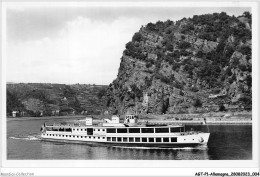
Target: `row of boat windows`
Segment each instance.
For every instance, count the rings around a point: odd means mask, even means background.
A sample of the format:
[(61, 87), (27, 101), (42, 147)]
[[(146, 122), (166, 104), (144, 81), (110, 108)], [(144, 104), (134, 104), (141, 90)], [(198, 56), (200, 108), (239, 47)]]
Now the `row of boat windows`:
[(49, 131), (61, 131), (68, 132), (72, 132), (72, 128), (62, 128), (50, 127), (46, 127), (46, 130)]
[(180, 132), (184, 132), (184, 127), (172, 127), (170, 128), (107, 128), (107, 133), (168, 133), (172, 132), (170, 133)]
[[(107, 128), (107, 133), (167, 133), (184, 132), (184, 127), (173, 127), (169, 128)], [(75, 131), (86, 131), (91, 129), (93, 132), (93, 128), (85, 129), (80, 129), (64, 128), (60, 128), (48, 127), (47, 130), (50, 131), (59, 131), (72, 132), (72, 130)], [(105, 131), (105, 129), (94, 129), (94, 131)]]
[(160, 138), (162, 137), (158, 138), (145, 138), (147, 137), (138, 138), (128, 137), (130, 138), (126, 137), (109, 137), (108, 136), (107, 141), (118, 142), (177, 142), (177, 137), (172, 137), (170, 138), (166, 137)]
[[(177, 142), (177, 137), (173, 137), (169, 138), (168, 137), (158, 138), (153, 138), (141, 137), (143, 138), (135, 137), (137, 138), (131, 137), (107, 137), (107, 141), (118, 142)], [(47, 134), (43, 134), (47, 136), (66, 137), (80, 138), (99, 139), (105, 139), (105, 137), (101, 137), (85, 136), (68, 135), (67, 135)]]
[[(83, 131), (92, 130), (93, 132), (93, 128), (83, 129), (76, 129), (72, 128), (74, 129), (70, 128), (61, 128), (51, 127), (47, 127), (46, 130), (49, 131), (59, 131), (72, 132), (72, 130), (75, 131)], [(94, 131), (105, 131), (105, 129), (94, 129)]]
[(105, 139), (105, 137), (101, 137), (88, 136), (83, 136), (69, 135), (65, 135), (51, 134), (44, 134), (42, 135), (51, 136), (62, 137), (66, 137), (81, 138), (90, 138), (91, 140), (91, 137), (94, 139)]

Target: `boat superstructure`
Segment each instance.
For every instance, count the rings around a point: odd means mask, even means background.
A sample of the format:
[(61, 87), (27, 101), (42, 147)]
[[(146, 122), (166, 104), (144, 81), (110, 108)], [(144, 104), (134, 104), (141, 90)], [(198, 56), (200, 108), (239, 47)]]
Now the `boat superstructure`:
[(106, 119), (101, 123), (94, 125), (92, 118), (85, 118), (85, 125), (48, 125), (44, 124), (41, 129), (41, 138), (44, 140), (54, 140), (75, 141), (85, 143), (99, 143), (111, 145), (124, 146), (131, 146), (166, 147), (192, 147), (200, 145), (207, 145), (210, 133), (206, 133), (193, 131), (185, 131), (185, 127), (181, 125), (154, 126), (147, 124), (138, 124), (136, 115), (126, 115), (123, 123), (120, 123), (120, 120), (118, 116), (113, 116), (111, 120), (110, 119)]

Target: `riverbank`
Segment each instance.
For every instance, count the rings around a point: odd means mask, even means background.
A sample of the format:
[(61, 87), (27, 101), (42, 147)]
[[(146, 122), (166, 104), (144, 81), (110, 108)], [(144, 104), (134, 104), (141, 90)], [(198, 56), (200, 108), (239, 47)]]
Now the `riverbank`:
[(201, 120), (194, 120), (188, 121), (190, 120), (182, 121), (172, 121), (166, 120), (168, 121), (149, 120), (142, 120), (139, 122), (144, 122), (148, 121), (149, 124), (162, 125), (166, 124), (168, 125), (185, 124), (193, 124), (191, 125), (198, 124), (212, 125), (229, 124), (235, 124), (239, 125), (248, 124), (252, 124), (252, 120), (224, 120), (216, 121), (212, 120), (204, 121), (203, 119)]
[(140, 116), (141, 120), (139, 120), (144, 122), (147, 121), (152, 124), (181, 124), (252, 124), (252, 112), (248, 112), (246, 111), (244, 112), (213, 112), (201, 114), (178, 114), (172, 115), (168, 114), (162, 115), (148, 115)]
[[(162, 115), (148, 114), (139, 115), (139, 122), (147, 122), (147, 121), (151, 124), (252, 124), (252, 112), (228, 112), (230, 113), (224, 112), (210, 112), (212, 113), (196, 114), (166, 114)], [(59, 119), (83, 119), (88, 116), (89, 116), (93, 117), (94, 121), (99, 122), (102, 118), (103, 120), (104, 116), (98, 115), (74, 115), (70, 116), (62, 116), (40, 117), (29, 117), (11, 118), (7, 118), (7, 121), (19, 120), (43, 120), (54, 119), (52, 120)], [(124, 119), (124, 115), (120, 115), (120, 119), (122, 120)], [(107, 118), (112, 117), (108, 115), (104, 117)]]
[(7, 119), (7, 121), (20, 120), (18, 121), (22, 120), (20, 121), (25, 120), (38, 120), (53, 119), (73, 119), (80, 118), (78, 119), (83, 119), (87, 116), (79, 115), (75, 115), (71, 116), (50, 116), (46, 117), (48, 116), (44, 117), (15, 117), (17, 118), (7, 117), (6, 121)]

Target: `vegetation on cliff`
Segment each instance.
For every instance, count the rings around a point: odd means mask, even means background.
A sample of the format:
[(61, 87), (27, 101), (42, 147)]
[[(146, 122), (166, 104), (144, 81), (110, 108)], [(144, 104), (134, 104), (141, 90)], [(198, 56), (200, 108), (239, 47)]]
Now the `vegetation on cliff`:
[(133, 35), (132, 41), (128, 42), (122, 56), (119, 70), (117, 78), (111, 83), (107, 92), (107, 105), (112, 112), (127, 113), (125, 112), (144, 113), (174, 113), (197, 112), (203, 112), (223, 110), (251, 110), (251, 86), (252, 79), (251, 72), (252, 68), (251, 43), (251, 28), (252, 22), (251, 15), (248, 11), (238, 17), (228, 15), (224, 12), (218, 13), (202, 15), (194, 15), (193, 18), (184, 18), (175, 22), (168, 20), (164, 22), (149, 23)]

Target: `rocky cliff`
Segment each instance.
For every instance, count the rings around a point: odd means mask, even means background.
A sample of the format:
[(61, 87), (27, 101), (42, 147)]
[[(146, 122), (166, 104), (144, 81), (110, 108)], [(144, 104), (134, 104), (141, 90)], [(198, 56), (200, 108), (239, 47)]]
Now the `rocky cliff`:
[(169, 20), (164, 22), (159, 21), (154, 24), (150, 23), (141, 27), (139, 31), (133, 35), (132, 41), (128, 42), (122, 56), (120, 66), (117, 77), (109, 86), (107, 93), (103, 98), (107, 100), (106, 105), (111, 113), (154, 113), (158, 114), (171, 113), (192, 113), (229, 110), (234, 111), (251, 109), (252, 100), (251, 79), (252, 81), (251, 70), (252, 66), (251, 47), (251, 14), (247, 12), (238, 17), (230, 16), (223, 12), (221, 13), (208, 14), (186, 19), (185, 18), (175, 22)]

